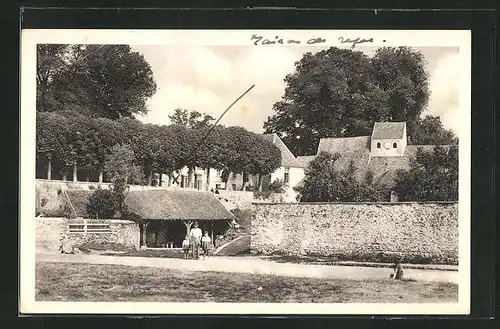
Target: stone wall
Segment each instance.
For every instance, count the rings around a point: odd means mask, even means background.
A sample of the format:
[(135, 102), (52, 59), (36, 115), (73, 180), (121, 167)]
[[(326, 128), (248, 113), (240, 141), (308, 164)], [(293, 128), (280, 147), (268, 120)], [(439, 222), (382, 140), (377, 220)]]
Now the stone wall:
[(320, 256), (340, 260), (391, 262), (398, 258), (403, 262), (418, 263), (431, 263), (454, 264), (458, 263), (458, 203), (302, 203), (274, 204), (252, 203), (251, 244), (252, 252), (267, 254), (303, 255)]
[(68, 228), (68, 224), (83, 224), (85, 220), (70, 220), (63, 218), (36, 218), (36, 244), (37, 248), (53, 250), (58, 250), (61, 245), (61, 240), (66, 236), (70, 238), (72, 244), (77, 245), (87, 244), (98, 245), (118, 245), (129, 248), (139, 249), (140, 245), (140, 230), (138, 225), (132, 221), (118, 220), (87, 220), (87, 224), (108, 224), (110, 229), (110, 233), (69, 233)]

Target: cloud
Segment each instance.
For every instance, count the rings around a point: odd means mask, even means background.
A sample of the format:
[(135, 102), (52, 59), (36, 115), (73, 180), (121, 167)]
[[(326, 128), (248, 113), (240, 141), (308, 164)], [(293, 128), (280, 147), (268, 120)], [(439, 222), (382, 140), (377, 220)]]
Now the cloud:
[(458, 68), (460, 67), (459, 58), (458, 54), (449, 54), (437, 60), (436, 68), (431, 73), (429, 84), (432, 93), (430, 98), (427, 112), (432, 115), (440, 116), (445, 127), (457, 133), (460, 129), (460, 120), (453, 119), (453, 117), (459, 117), (458, 102), (460, 86), (459, 72)]

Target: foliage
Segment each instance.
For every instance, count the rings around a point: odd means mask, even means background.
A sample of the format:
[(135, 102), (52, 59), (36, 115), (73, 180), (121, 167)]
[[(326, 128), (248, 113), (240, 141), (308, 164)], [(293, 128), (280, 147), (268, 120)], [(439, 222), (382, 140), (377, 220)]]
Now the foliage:
[(274, 104), (273, 109), (275, 113), (264, 124), (265, 133), (277, 133), (295, 155), (306, 155), (315, 153), (319, 139), (325, 137), (346, 137), (370, 134), (375, 121), (407, 121), (410, 136), (412, 136), (414, 124), (418, 119), (428, 102), (428, 75), (424, 67), (424, 58), (420, 53), (405, 47), (395, 48), (379, 48), (372, 59), (361, 52), (333, 47), (314, 54), (306, 53), (301, 60), (295, 63), (295, 71), (285, 77), (286, 88), (282, 99)]
[(174, 114), (168, 116), (172, 124), (176, 124), (184, 126), (188, 128), (192, 128), (197, 129), (211, 126), (213, 121), (216, 120), (212, 116), (206, 113), (201, 113), (197, 111), (189, 111), (185, 109), (181, 109), (177, 108), (174, 112)]
[(412, 136), (410, 140), (411, 144), (416, 145), (458, 145), (458, 139), (453, 132), (444, 128), (441, 121), (439, 117), (427, 115), (423, 119), (419, 119), (416, 124), (415, 129), (416, 133)]
[(140, 168), (134, 163), (135, 157), (133, 150), (127, 145), (116, 144), (113, 148), (105, 163), (105, 169), (106, 175), (108, 175), (112, 184), (112, 190), (117, 207), (118, 212), (120, 217), (126, 216), (127, 211), (124, 201), (127, 188), (129, 183), (138, 183), (142, 181), (143, 177)]
[(105, 219), (113, 218), (119, 207), (117, 203), (116, 197), (112, 190), (105, 190), (98, 188), (93, 192), (89, 198), (89, 201), (87, 205), (87, 212), (92, 218), (96, 218)]
[(336, 168), (336, 162), (340, 157), (339, 153), (333, 154), (325, 152), (321, 152), (309, 165), (307, 169), (304, 184), (298, 191), (301, 195), (300, 202), (353, 202), (384, 201), (387, 197), (387, 192), (385, 188), (373, 182), (373, 175), (370, 171), (366, 173), (364, 179), (360, 182), (356, 177), (356, 173), (357, 169), (352, 161), (347, 168), (343, 169)]
[(278, 178), (269, 184), (268, 188), (269, 190), (274, 192), (275, 193), (284, 193), (286, 184), (285, 184), (284, 180), (278, 179)]
[(135, 114), (142, 114), (147, 113), (146, 100), (156, 92), (156, 85), (151, 68), (142, 55), (134, 51), (127, 45), (62, 45), (40, 44), (37, 48), (37, 111), (57, 111), (69, 108), (89, 116), (116, 119), (122, 117), (131, 117)]
[(410, 170), (400, 170), (397, 174), (395, 186), (395, 190), (401, 201), (458, 201), (458, 147), (445, 148), (437, 145), (432, 151), (425, 151), (419, 147), (409, 169)]

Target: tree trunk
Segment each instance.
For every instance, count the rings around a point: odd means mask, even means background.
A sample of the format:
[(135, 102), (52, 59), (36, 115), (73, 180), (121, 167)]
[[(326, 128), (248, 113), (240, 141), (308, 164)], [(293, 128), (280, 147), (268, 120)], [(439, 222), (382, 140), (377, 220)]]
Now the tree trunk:
[(171, 187), (172, 183), (172, 174), (169, 174), (168, 177), (168, 181), (167, 186), (170, 187)]
[(161, 187), (162, 185), (162, 174), (161, 171), (158, 175), (159, 177), (158, 186)]
[(73, 182), (77, 182), (77, 166), (75, 163), (73, 166)]
[(48, 159), (47, 177), (48, 180), (51, 180), (51, 176), (52, 168), (51, 159)]
[(101, 169), (99, 172), (99, 183), (103, 183), (103, 172)]
[(209, 166), (206, 170), (206, 190), (208, 191), (210, 188), (210, 168)]
[(258, 191), (261, 192), (262, 192), (262, 174), (259, 174), (258, 181)]
[(247, 184), (248, 178), (248, 174), (245, 172), (243, 172), (242, 179), (242, 184), (241, 191), (245, 191), (246, 186)]
[(188, 188), (193, 188), (193, 171), (194, 171), (192, 167), (190, 167), (188, 171)]
[(148, 174), (147, 181), (147, 186), (151, 186), (152, 184), (152, 178), (153, 172), (152, 174), (152, 169), (150, 169)]

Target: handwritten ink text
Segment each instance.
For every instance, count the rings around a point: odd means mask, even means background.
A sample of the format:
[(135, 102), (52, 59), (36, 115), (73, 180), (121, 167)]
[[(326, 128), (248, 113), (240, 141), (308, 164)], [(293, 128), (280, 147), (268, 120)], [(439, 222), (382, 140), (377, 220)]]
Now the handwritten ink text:
[(358, 44), (370, 42), (373, 42), (373, 38), (367, 39), (363, 39), (359, 38), (353, 39), (341, 37), (339, 37), (338, 40), (343, 44), (348, 43), (352, 43), (351, 48), (354, 49), (357, 43)]

